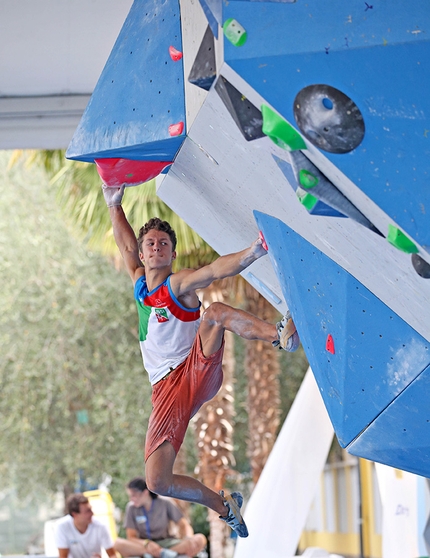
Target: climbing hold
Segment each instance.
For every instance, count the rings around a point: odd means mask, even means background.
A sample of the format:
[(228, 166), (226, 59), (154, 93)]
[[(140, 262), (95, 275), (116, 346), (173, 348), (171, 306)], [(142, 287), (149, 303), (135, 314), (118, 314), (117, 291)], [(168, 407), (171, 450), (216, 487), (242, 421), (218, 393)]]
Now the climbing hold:
[(305, 87), (297, 95), (294, 101), (293, 110), (298, 127), (304, 135), (311, 143), (324, 150), (333, 153), (348, 153), (357, 147), (363, 139), (365, 131), (363, 116), (355, 103), (343, 93), (337, 89), (328, 85), (319, 84)]
[(179, 51), (175, 48), (173, 46), (169, 46), (169, 54), (172, 60), (176, 62), (177, 61), (181, 60), (183, 56), (183, 53)]
[(331, 334), (328, 334), (326, 342), (326, 350), (332, 354), (335, 354), (334, 340)]
[[(325, 203), (319, 200), (304, 190), (298, 185), (291, 163), (279, 158), (272, 153), (272, 157), (292, 188), (295, 192), (300, 202), (305, 195), (310, 196), (303, 204), (311, 215), (328, 216), (328, 217), (333, 216), (343, 218), (347, 217), (345, 215), (334, 209)], [(314, 203), (310, 204), (311, 199)]]
[(203, 89), (208, 91), (216, 78), (216, 66), (215, 51), (214, 36), (210, 26), (208, 25), (204, 35), (195, 59), (188, 78), (189, 82)]
[(278, 146), (289, 151), (301, 150), (307, 148), (303, 139), (299, 133), (284, 119), (269, 107), (263, 104), (261, 108), (263, 119), (263, 123), (262, 132), (266, 135)]
[(291, 162), (280, 158), (272, 153), (272, 157), (275, 162), (282, 173), (287, 180), (290, 186), (296, 191), (298, 185), (292, 167)]
[(394, 246), (398, 249), (406, 253), (415, 254), (419, 252), (417, 246), (398, 228), (393, 225), (389, 224), (388, 227), (388, 233), (387, 238), (388, 242)]
[(110, 187), (119, 187), (123, 185), (130, 186), (135, 186), (151, 180), (157, 176), (168, 166), (173, 163), (170, 161), (142, 161), (119, 158), (107, 158), (105, 159), (95, 159), (96, 168), (101, 179), (104, 184)]
[(247, 32), (239, 22), (232, 18), (228, 18), (223, 25), (224, 34), (229, 41), (235, 46), (242, 46), (246, 42), (247, 38)]
[(429, 264), (422, 258), (417, 254), (415, 253), (411, 255), (412, 264), (415, 270), (421, 277), (426, 278), (430, 278), (430, 264)]
[(248, 142), (265, 136), (262, 129), (263, 118), (261, 112), (239, 91), (229, 82), (222, 76), (219, 77), (215, 85), (215, 89), (244, 137)]
[[(344, 215), (354, 220), (358, 223), (372, 231), (382, 236), (380, 232), (359, 210), (356, 206), (349, 201), (346, 197), (301, 151), (295, 151), (289, 154), (293, 170), (297, 183), (302, 185), (302, 178), (306, 176), (308, 181), (312, 180), (312, 194), (322, 202)], [(302, 171), (308, 171), (307, 175)]]
[(296, 193), (297, 197), (302, 205), (311, 213), (313, 213), (312, 212), (319, 201), (316, 197), (309, 193), (305, 192), (302, 188), (298, 187), (296, 191)]
[(259, 231), (259, 238), (260, 238), (262, 242), (261, 243), (263, 247), (266, 251), (268, 251), (268, 247), (263, 234), (262, 231)]
[(184, 122), (180, 122), (175, 124), (170, 125), (168, 129), (170, 137), (171, 136), (178, 136), (182, 134), (184, 129)]
[(314, 187), (318, 184), (319, 180), (317, 176), (316, 176), (311, 172), (305, 169), (301, 169), (299, 172), (299, 179), (300, 185), (304, 188), (309, 189)]
[(333, 217), (346, 218), (347, 216), (341, 213), (311, 194), (307, 192), (300, 187), (296, 188), (296, 195), (301, 204), (304, 206), (311, 215), (317, 215), (327, 217)]
[(219, 25), (222, 25), (222, 0), (199, 0), (203, 11), (205, 15), (212, 32), (215, 38), (218, 39), (218, 29)]

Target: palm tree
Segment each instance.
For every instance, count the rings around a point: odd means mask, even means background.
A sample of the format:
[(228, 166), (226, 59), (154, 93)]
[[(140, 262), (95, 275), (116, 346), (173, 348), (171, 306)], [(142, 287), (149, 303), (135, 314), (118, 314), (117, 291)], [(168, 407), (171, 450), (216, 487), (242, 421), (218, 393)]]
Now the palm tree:
[[(269, 344), (262, 341), (248, 341), (245, 359), (245, 366), (248, 382), (248, 425), (249, 437), (247, 446), (253, 484), (257, 482), (275, 442), (280, 421), (280, 395), (279, 382), (280, 366), (278, 354)], [(264, 299), (250, 284), (245, 285), (246, 302), (245, 309), (251, 313), (269, 322), (275, 322), (278, 314), (275, 308)]]

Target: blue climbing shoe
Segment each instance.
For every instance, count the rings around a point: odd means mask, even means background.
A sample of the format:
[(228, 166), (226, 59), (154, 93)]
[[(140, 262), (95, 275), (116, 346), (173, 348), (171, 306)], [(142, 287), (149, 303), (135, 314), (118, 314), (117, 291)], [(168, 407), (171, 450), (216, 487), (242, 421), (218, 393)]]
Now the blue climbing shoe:
[(224, 521), (236, 532), (239, 537), (248, 537), (248, 530), (240, 512), (243, 502), (243, 498), (241, 493), (237, 492), (233, 492), (229, 495), (224, 495), (224, 491), (220, 490), (220, 494), (223, 499), (223, 503), (229, 509), (227, 517), (219, 516)]

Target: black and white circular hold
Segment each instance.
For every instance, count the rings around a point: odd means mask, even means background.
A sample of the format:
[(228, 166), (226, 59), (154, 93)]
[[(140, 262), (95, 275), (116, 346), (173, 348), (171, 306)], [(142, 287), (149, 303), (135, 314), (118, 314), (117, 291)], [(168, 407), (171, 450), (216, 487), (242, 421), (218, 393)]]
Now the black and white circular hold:
[(360, 144), (364, 136), (365, 128), (363, 117), (356, 104), (347, 96), (336, 88), (322, 84), (306, 86), (296, 95), (293, 108), (296, 121), (299, 128), (305, 137), (313, 144), (323, 150), (333, 153), (341, 154), (350, 152)]

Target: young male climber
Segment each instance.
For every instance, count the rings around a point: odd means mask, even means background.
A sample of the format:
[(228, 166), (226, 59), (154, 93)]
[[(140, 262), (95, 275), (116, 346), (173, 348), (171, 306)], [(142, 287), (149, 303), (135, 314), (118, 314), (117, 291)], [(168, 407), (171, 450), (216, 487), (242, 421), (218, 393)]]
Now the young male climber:
[(195, 290), (210, 286), (213, 281), (238, 274), (256, 260), (267, 253), (259, 239), (242, 251), (220, 257), (212, 263), (197, 270), (185, 269), (172, 273), (172, 263), (176, 256), (176, 235), (167, 222), (154, 218), (144, 225), (136, 238), (121, 206), (125, 186), (113, 188), (103, 185), (103, 194), (109, 210), (115, 239), (133, 283), (139, 318), (139, 336), (144, 365), (152, 385), (152, 409), (147, 432), (145, 450), (147, 487), (154, 493), (202, 504), (214, 510), (241, 538), (249, 535), (240, 511), (243, 501), (242, 495), (238, 492), (225, 495), (223, 490), (218, 494), (192, 477), (173, 474), (174, 461), (182, 443), (190, 420), (204, 403), (215, 396), (222, 384), (222, 359), (224, 344), (224, 331), (229, 330), (246, 339), (260, 339), (289, 351), (297, 350), (299, 338), (289, 313), (276, 325), (268, 323), (248, 313), (219, 302), (212, 303), (200, 317), (200, 304)]

